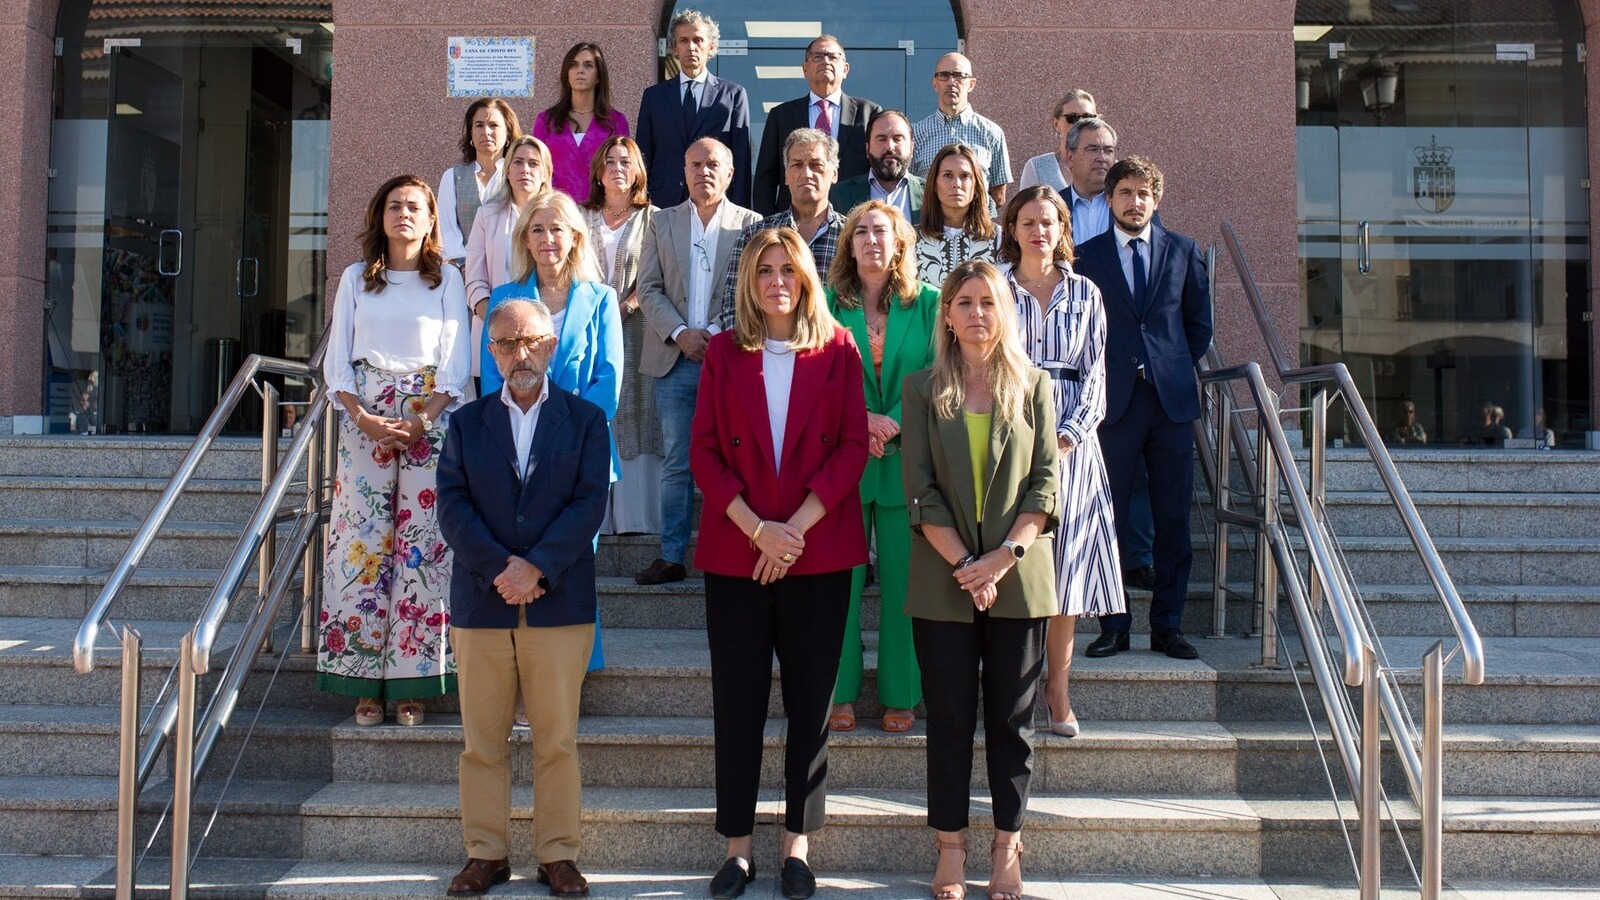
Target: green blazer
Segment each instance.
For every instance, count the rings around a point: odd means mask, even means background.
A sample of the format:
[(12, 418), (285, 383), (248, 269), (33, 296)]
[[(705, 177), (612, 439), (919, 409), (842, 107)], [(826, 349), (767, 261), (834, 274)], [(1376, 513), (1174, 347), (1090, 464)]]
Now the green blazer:
[[(868, 173), (840, 181), (830, 190), (829, 197), (831, 203), (842, 215), (846, 215), (857, 205), (871, 199), (871, 189), (868, 180), (872, 175)], [(907, 173), (910, 211), (910, 225), (917, 227), (924, 201), (925, 183), (924, 179)]]
[(991, 430), (981, 531), (975, 516), (974, 480), (965, 423), (939, 418), (930, 401), (931, 370), (920, 371), (905, 379), (902, 443), (903, 479), (913, 537), (905, 610), (909, 616), (938, 621), (972, 622), (975, 610), (970, 595), (954, 581), (949, 563), (920, 535), (922, 524), (955, 527), (969, 550), (982, 554), (1001, 546), (1018, 515), (1029, 511), (1047, 515), (1046, 529), (997, 585), (998, 597), (989, 614), (1003, 618), (1045, 618), (1060, 611), (1055, 583), (1053, 537), (1058, 518), (1058, 452), (1052, 389), (1048, 372), (1035, 368), (1020, 422), (995, 417)]
[[(939, 313), (939, 289), (919, 282), (919, 292), (910, 308), (905, 308), (897, 301), (890, 303), (885, 339), (882, 378), (876, 374), (872, 365), (865, 314), (861, 308), (845, 309), (840, 307), (834, 289), (828, 288), (825, 293), (829, 310), (839, 324), (850, 331), (862, 356), (867, 410), (902, 422), (901, 385), (906, 375), (932, 365), (934, 350), (933, 340)], [(900, 453), (893, 453), (880, 458), (868, 458), (860, 489), (861, 502), (889, 506), (906, 506), (906, 500), (903, 492)], [(898, 442), (903, 450), (904, 440)]]

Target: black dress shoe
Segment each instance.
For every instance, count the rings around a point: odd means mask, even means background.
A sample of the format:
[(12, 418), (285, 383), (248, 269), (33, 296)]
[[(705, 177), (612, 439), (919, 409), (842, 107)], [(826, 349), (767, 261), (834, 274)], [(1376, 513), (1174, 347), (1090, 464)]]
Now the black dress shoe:
[(780, 884), (783, 895), (790, 900), (805, 900), (813, 895), (816, 889), (815, 876), (806, 861), (792, 856), (785, 859), (782, 865), (780, 875)]
[(1107, 657), (1129, 649), (1129, 640), (1127, 631), (1119, 631), (1112, 629), (1103, 629), (1100, 635), (1088, 647), (1085, 652), (1086, 657), (1097, 658)]
[(1163, 653), (1172, 658), (1186, 660), (1193, 660), (1198, 658), (1198, 652), (1177, 629), (1168, 629), (1157, 633), (1153, 633), (1151, 637), (1151, 650)]
[(745, 860), (741, 867), (741, 857), (728, 857), (711, 881), (711, 897), (715, 900), (732, 900), (742, 895), (747, 884), (755, 878), (755, 872), (753, 861)]
[(657, 585), (686, 580), (687, 570), (682, 564), (670, 562), (662, 558), (657, 558), (646, 568), (637, 573), (634, 577), (636, 584), (643, 585)]
[(1123, 574), (1125, 588), (1134, 588), (1147, 591), (1154, 591), (1156, 575), (1153, 566), (1139, 566), (1125, 570)]

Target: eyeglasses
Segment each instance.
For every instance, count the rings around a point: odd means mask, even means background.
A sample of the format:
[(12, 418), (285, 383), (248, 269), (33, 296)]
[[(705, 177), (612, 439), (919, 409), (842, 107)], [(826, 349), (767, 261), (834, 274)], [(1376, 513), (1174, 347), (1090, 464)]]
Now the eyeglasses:
[(808, 52), (806, 56), (807, 61), (818, 63), (825, 62), (835, 63), (842, 62), (845, 58), (842, 53), (820, 52)]
[[(1089, 156), (1102, 156), (1115, 159), (1117, 147), (1114, 145), (1104, 145), (1090, 144), (1081, 148), (1081, 152)], [(1080, 152), (1079, 148), (1069, 147), (1068, 150), (1074, 153)]]
[(555, 335), (542, 335), (517, 338), (508, 338), (491, 340), (490, 344), (499, 352), (508, 356), (513, 355), (520, 351), (525, 351), (531, 353), (538, 351), (556, 340)]
[(972, 78), (971, 74), (957, 71), (936, 71), (933, 76), (936, 81), (957, 82), (964, 81)]
[(692, 247), (696, 251), (695, 258), (699, 269), (703, 272), (711, 272), (711, 265), (708, 253), (703, 238), (702, 240), (693, 242)]
[(1064, 119), (1070, 125), (1086, 119), (1094, 119), (1098, 118), (1097, 113), (1063, 113), (1060, 117)]

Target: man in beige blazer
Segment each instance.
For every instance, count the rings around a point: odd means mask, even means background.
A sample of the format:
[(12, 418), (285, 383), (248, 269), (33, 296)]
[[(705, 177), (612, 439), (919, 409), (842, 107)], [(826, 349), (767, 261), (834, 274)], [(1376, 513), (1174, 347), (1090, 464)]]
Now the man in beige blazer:
[(688, 547), (693, 527), (694, 486), (689, 470), (690, 425), (694, 414), (702, 360), (709, 340), (717, 331), (716, 319), (721, 305), (721, 276), (742, 230), (761, 216), (728, 200), (726, 194), (735, 173), (732, 154), (722, 142), (707, 137), (692, 144), (685, 153), (685, 177), (690, 199), (656, 214), (644, 242), (637, 292), (647, 325), (639, 372), (654, 378), (655, 399), (665, 445), (661, 491), (662, 555), (634, 577), (637, 583), (650, 586), (685, 579)]

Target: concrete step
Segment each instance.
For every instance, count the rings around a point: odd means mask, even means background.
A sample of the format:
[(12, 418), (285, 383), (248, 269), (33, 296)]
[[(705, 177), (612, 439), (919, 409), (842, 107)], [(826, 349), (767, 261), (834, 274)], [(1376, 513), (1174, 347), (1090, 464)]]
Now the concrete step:
[[(1481, 635), (1486, 638), (1515, 637), (1600, 637), (1600, 585), (1475, 585), (1457, 584), (1457, 589)], [(1361, 596), (1380, 636), (1444, 635), (1451, 632), (1444, 610), (1430, 584), (1360, 584)], [(1284, 607), (1284, 622), (1292, 619)]]
[[(192, 436), (158, 436), (152, 437), (0, 436), (0, 476), (97, 477), (136, 477), (168, 479), (175, 472), (195, 440)], [(260, 438), (218, 437), (197, 471), (197, 476), (204, 479), (242, 479), (259, 481), (261, 453)]]
[[(1449, 574), (1457, 584), (1480, 585), (1527, 585), (1600, 586), (1600, 540), (1585, 538), (1466, 537), (1462, 538), (1436, 538), (1434, 542)], [(1408, 538), (1386, 537), (1357, 537), (1340, 535), (1339, 543), (1359, 584), (1426, 584), (1423, 566)]]
[[(1600, 493), (1563, 492), (1559, 493), (1443, 491), (1413, 493), (1413, 500), (1430, 535), (1435, 538), (1489, 538), (1513, 536), (1524, 538), (1581, 538), (1600, 539)], [(1328, 515), (1338, 534), (1377, 537), (1400, 537), (1407, 534), (1387, 492), (1340, 491), (1327, 494)]]
[[(144, 520), (169, 481), (165, 478), (131, 477), (60, 477), (9, 475), (0, 477), (0, 518), (18, 518), (78, 520)], [(259, 480), (227, 479), (194, 479), (176, 503), (170, 518), (176, 521), (215, 522), (245, 522), (259, 502), (260, 489)]]
[[(110, 567), (30, 566), (0, 566), (0, 616), (71, 618), (85, 615), (112, 572)], [(193, 619), (199, 615), (221, 570), (196, 571), (177, 569), (140, 568), (123, 591), (113, 610), (120, 616), (135, 619)], [(254, 591), (255, 575), (250, 573), (245, 582), (247, 589)], [(294, 604), (284, 607), (285, 618), (294, 615)], [(243, 616), (242, 605), (236, 614)]]
[[(1600, 451), (1531, 451), (1486, 449), (1420, 448), (1390, 451), (1403, 481), (1411, 494), (1431, 492), (1600, 493)], [(1368, 452), (1363, 449), (1329, 450), (1327, 454), (1327, 483), (1330, 491), (1380, 491), (1385, 489)], [(1297, 453), (1303, 476), (1308, 477), (1306, 453)]]
[[(196, 861), (191, 871), (190, 895), (201, 899), (368, 900), (374, 896), (431, 899), (442, 895), (461, 863), (374, 862), (207, 858)], [(1027, 898), (1093, 898), (1097, 900), (1171, 900), (1176, 897), (1210, 900), (1357, 900), (1359, 894), (1350, 877), (1321, 879), (1245, 876), (1088, 876), (1064, 874), (1060, 868), (1029, 853), (1023, 865)], [(23, 898), (109, 897), (114, 881), (114, 859), (102, 857), (0, 857), (0, 896)], [(927, 895), (933, 855), (927, 854), (899, 862), (908, 871), (836, 871), (816, 856), (819, 894), (867, 900), (918, 900)], [(703, 895), (712, 871), (681, 868), (596, 868), (579, 859), (594, 900)], [(1600, 887), (1588, 882), (1450, 879), (1446, 883), (1445, 900), (1600, 900)], [(745, 892), (751, 898), (779, 897), (775, 875), (778, 845), (770, 841), (757, 847), (758, 875)], [(547, 889), (536, 882), (531, 866), (518, 866), (509, 883), (494, 888), (493, 897), (547, 897)], [(168, 860), (153, 855), (138, 873), (137, 888), (143, 894), (166, 896)], [(969, 897), (982, 892), (989, 869), (976, 849), (968, 869)], [(1409, 878), (1386, 879), (1383, 897), (1414, 900), (1418, 893)], [(913, 868), (923, 856), (924, 870)]]
[[(0, 520), (0, 564), (30, 566), (77, 566), (111, 568), (120, 562), (143, 523), (143, 519), (109, 521), (17, 518)], [(141, 568), (162, 569), (220, 569), (233, 553), (248, 516), (233, 522), (167, 520), (141, 562)], [(289, 530), (280, 527), (280, 535), (286, 536)]]

